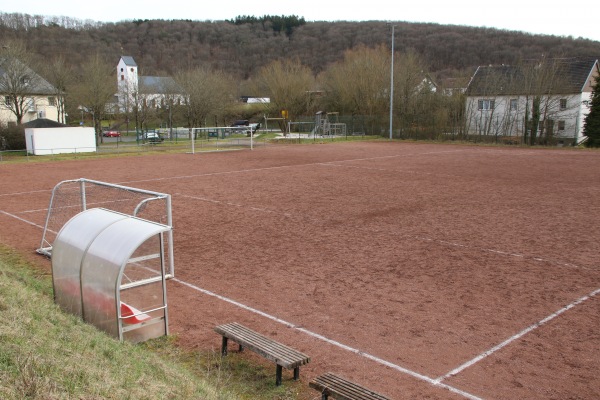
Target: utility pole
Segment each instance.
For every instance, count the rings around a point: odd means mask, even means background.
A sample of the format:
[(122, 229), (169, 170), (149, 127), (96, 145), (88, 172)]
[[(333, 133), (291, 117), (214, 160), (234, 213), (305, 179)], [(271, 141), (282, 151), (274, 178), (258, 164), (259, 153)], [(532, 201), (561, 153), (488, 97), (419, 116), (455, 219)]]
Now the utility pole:
[(389, 122), (389, 139), (392, 140), (393, 126), (393, 107), (394, 85), (394, 37), (395, 25), (391, 24), (392, 31), (391, 32), (391, 61), (390, 84), (390, 99)]

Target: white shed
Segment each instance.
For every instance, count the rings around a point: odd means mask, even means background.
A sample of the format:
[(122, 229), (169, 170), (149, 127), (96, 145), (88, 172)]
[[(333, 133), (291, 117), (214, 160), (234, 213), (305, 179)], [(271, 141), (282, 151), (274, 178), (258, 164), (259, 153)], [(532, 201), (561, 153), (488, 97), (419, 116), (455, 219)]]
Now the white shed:
[(25, 128), (25, 134), (27, 153), (35, 155), (46, 155), (66, 153), (97, 152), (94, 128), (88, 127), (55, 127), (53, 128)]

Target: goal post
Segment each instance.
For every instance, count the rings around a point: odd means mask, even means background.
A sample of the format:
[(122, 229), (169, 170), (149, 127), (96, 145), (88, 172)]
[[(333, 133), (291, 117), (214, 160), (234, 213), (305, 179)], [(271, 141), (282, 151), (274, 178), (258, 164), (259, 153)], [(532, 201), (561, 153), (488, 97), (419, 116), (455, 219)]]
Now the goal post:
[[(52, 258), (52, 245), (61, 228), (73, 217), (83, 211), (93, 208), (102, 208), (133, 216), (150, 221), (173, 227), (172, 218), (171, 196), (168, 194), (104, 182), (83, 178), (78, 179), (61, 181), (53, 188), (45, 222), (40, 246), (36, 251), (41, 254)], [(172, 228), (166, 235), (165, 241), (167, 247), (166, 252), (167, 278), (174, 278), (173, 243)]]
[(190, 129), (191, 149), (192, 154), (196, 153), (198, 147), (197, 140), (205, 148), (218, 150), (224, 148), (232, 149), (233, 148), (244, 148), (248, 147), (253, 148), (253, 139), (257, 129), (251, 125), (245, 126), (202, 127)]

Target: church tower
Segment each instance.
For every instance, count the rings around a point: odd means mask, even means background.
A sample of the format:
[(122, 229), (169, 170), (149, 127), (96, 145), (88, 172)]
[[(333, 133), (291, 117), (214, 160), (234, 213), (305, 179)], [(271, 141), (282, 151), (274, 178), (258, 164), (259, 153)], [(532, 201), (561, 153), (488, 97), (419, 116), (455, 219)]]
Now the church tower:
[(132, 56), (121, 56), (120, 60), (117, 67), (118, 95), (121, 111), (129, 111), (133, 104), (134, 95), (138, 90), (138, 67)]

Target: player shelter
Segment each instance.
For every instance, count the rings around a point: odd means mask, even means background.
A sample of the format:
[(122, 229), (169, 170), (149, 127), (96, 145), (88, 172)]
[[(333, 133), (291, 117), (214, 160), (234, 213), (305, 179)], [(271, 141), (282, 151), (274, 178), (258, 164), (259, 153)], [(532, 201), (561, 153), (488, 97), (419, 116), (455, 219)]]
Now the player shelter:
[(165, 253), (165, 234), (172, 230), (169, 226), (102, 208), (93, 208), (81, 212), (69, 220), (59, 232), (53, 244), (52, 261), (52, 273), (55, 302), (66, 311), (79, 316), (85, 321), (121, 340), (126, 339), (133, 342), (139, 342), (168, 334), (168, 313), (166, 294)]

